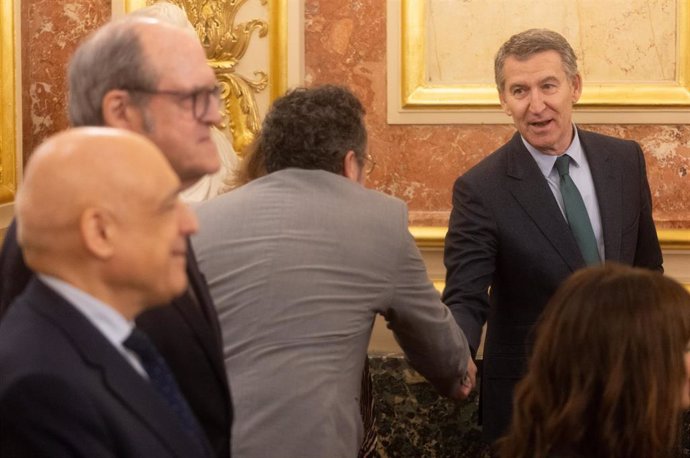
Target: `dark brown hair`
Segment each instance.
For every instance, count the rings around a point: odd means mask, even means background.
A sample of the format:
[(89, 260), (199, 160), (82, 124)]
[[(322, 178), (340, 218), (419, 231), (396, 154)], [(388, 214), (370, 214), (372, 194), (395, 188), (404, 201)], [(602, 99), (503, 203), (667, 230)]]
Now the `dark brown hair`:
[(307, 88), (296, 88), (274, 101), (272, 106), (263, 121), (259, 137), (259, 149), (265, 164), (265, 169), (269, 173), (291, 167), (305, 169), (325, 170), (338, 174), (343, 173), (343, 159), (349, 150), (353, 150), (360, 165), (364, 164), (366, 154), (367, 134), (363, 118), (365, 112), (361, 103), (353, 93), (345, 87), (333, 85), (324, 85)]
[(498, 443), (500, 457), (505, 458), (536, 458), (554, 456), (649, 458), (671, 456), (675, 449), (682, 413), (681, 398), (687, 379), (684, 358), (690, 335), (690, 295), (681, 285), (659, 273), (614, 264), (585, 269), (576, 273), (561, 286), (545, 309), (536, 330), (537, 335), (527, 374), (516, 388), (512, 422), (508, 435)]

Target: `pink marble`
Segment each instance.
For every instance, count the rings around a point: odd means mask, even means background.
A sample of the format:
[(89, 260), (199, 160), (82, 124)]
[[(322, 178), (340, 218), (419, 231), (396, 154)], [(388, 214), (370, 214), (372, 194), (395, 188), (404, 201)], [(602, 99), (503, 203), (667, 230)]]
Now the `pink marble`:
[(111, 11), (111, 0), (22, 0), (21, 5), (22, 90), (23, 134), (22, 142), (25, 162), (29, 157), (32, 151), (48, 136), (67, 127), (66, 100), (66, 69), (68, 60), (78, 43), (91, 31), (110, 19)]
[[(332, 83), (347, 84), (360, 98), (366, 107), (371, 149), (378, 165), (370, 179), (370, 186), (404, 199), (409, 204), (411, 225), (446, 226), (451, 204), (451, 189), (455, 178), (505, 142), (515, 131), (510, 125), (389, 125), (386, 120), (386, 2), (365, 0), (305, 0), (305, 22), (306, 80), (307, 84)], [(111, 0), (24, 0), (21, 5), (22, 26), (22, 71), (23, 139), (24, 159), (46, 136), (67, 127), (65, 71), (68, 60), (77, 44), (90, 32), (108, 20), (111, 13)], [(586, 125), (588, 129), (638, 141), (645, 151), (654, 202), (654, 216), (660, 228), (690, 228), (690, 125)]]
[[(348, 85), (360, 98), (366, 107), (372, 153), (378, 164), (370, 179), (370, 186), (404, 199), (410, 206), (410, 223), (414, 225), (446, 226), (451, 205), (451, 192), (454, 179), (505, 142), (515, 131), (510, 125), (456, 125), (440, 126), (388, 125), (386, 119), (386, 2), (359, 0), (344, 2), (340, 0), (306, 0), (305, 13), (306, 80), (308, 84), (335, 83)], [(654, 215), (659, 228), (690, 228), (690, 125), (587, 125), (582, 127), (604, 133), (638, 141), (645, 152), (654, 203)]]

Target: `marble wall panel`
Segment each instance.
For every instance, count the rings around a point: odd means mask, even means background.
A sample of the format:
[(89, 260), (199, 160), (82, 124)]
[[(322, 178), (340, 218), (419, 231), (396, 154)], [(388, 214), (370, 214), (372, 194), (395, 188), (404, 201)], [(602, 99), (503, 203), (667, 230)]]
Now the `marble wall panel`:
[(21, 5), (21, 44), (22, 64), (23, 156), (25, 162), (35, 147), (39, 145), (46, 137), (67, 127), (66, 100), (66, 69), (69, 58), (80, 41), (91, 31), (110, 19), (111, 9), (111, 0), (22, 0)]
[[(307, 84), (338, 83), (350, 86), (366, 106), (371, 150), (378, 164), (368, 185), (406, 200), (410, 208), (410, 222), (414, 225), (446, 226), (451, 204), (451, 190), (455, 178), (505, 142), (515, 131), (510, 125), (388, 125), (386, 119), (386, 2), (359, 0), (344, 2), (340, 0), (305, 0), (305, 78)], [(690, 125), (587, 125), (583, 128), (638, 141), (645, 152), (654, 201), (654, 216), (660, 228), (690, 228), (690, 180), (688, 173), (690, 158)]]
[[(340, 83), (350, 86), (366, 106), (371, 148), (378, 164), (370, 179), (371, 186), (406, 200), (410, 207), (410, 222), (415, 225), (445, 226), (451, 205), (451, 189), (455, 178), (503, 143), (513, 134), (514, 128), (506, 125), (389, 125), (386, 120), (386, 6), (384, 1), (305, 0), (305, 78), (307, 84)], [(110, 0), (24, 0), (22, 4), (22, 69), (23, 141), (24, 159), (47, 136), (67, 126), (65, 73), (68, 60), (75, 47), (89, 33), (110, 18)], [(638, 141), (645, 151), (654, 200), (654, 212), (659, 228), (690, 227), (690, 125), (587, 125), (589, 129)]]

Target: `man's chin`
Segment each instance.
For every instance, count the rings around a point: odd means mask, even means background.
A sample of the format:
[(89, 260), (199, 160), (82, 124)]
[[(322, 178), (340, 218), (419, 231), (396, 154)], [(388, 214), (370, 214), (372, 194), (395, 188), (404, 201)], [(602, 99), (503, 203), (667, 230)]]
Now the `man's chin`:
[(529, 144), (541, 152), (545, 154), (556, 154), (554, 150), (554, 145), (555, 143), (551, 135), (537, 135), (533, 132), (529, 132), (527, 135), (523, 135)]
[(155, 297), (148, 301), (153, 304), (150, 308), (156, 308), (168, 306), (172, 300), (183, 295), (187, 289), (188, 284), (186, 275), (185, 273), (184, 280), (177, 281), (163, 290), (156, 292)]

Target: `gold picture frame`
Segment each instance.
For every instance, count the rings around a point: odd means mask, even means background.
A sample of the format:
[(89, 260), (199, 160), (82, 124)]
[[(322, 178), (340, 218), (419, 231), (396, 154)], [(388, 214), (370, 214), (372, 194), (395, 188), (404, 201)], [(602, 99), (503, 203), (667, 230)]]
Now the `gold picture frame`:
[[(664, 266), (666, 274), (681, 282), (690, 292), (690, 275), (687, 271), (687, 257), (690, 250), (690, 229), (657, 229), (657, 234), (661, 248), (664, 254)], [(443, 227), (421, 226), (411, 226), (409, 229), (414, 238), (417, 245), (427, 261), (427, 267), (432, 281), (438, 290), (442, 291), (445, 286), (445, 271), (441, 260), (447, 228)]]
[[(472, 124), (483, 123), (512, 123), (511, 119), (501, 111), (494, 83), (429, 83), (427, 75), (428, 8), (431, 0), (388, 0), (388, 20), (389, 122), (398, 124), (415, 123), (431, 124), (462, 123)], [(591, 84), (585, 79), (584, 91), (575, 111), (575, 122), (587, 123), (690, 123), (690, 0), (676, 0), (676, 42), (675, 81), (606, 82)], [(486, 35), (492, 32), (482, 27), (476, 33)], [(463, 22), (463, 27), (473, 27), (472, 21)], [(486, 8), (492, 8), (492, 2), (486, 2)], [(528, 4), (533, 0), (520, 0)], [(441, 36), (438, 40), (448, 39)]]
[(17, 143), (18, 136), (17, 103), (17, 70), (16, 61), (17, 39), (15, 27), (15, 2), (9, 1), (2, 1), (0, 13), (1, 28), (0, 63), (2, 70), (0, 78), (1, 83), (0, 136), (0, 204), (7, 204), (13, 202), (17, 188), (17, 165), (20, 155)]

